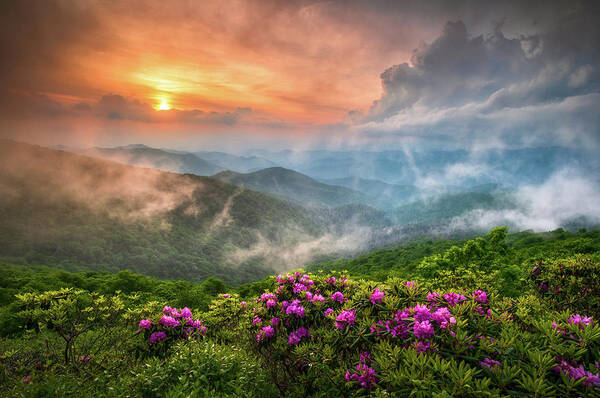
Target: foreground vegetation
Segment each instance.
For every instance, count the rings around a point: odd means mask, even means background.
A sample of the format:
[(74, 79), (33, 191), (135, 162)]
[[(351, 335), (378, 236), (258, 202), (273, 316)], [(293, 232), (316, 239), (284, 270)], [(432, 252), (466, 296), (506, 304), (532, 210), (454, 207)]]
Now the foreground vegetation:
[(1, 265), (2, 324), (0, 390), (5, 396), (316, 396), (473, 396), (600, 396), (600, 281), (600, 231), (570, 233), (560, 230), (544, 234), (521, 233), (508, 235), (505, 228), (497, 228), (486, 236), (467, 241), (420, 242), (351, 259), (317, 264), (303, 270), (232, 289), (214, 278), (200, 283), (165, 281), (126, 272), (115, 274), (92, 272), (73, 274), (44, 267)]

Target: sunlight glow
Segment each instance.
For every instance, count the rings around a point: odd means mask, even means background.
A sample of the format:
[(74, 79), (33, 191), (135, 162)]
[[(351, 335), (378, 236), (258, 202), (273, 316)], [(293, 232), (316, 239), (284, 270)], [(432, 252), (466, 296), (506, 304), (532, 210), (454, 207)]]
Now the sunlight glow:
[(168, 104), (166, 99), (162, 97), (161, 102), (158, 106), (158, 110), (169, 110), (170, 108), (169, 104)]

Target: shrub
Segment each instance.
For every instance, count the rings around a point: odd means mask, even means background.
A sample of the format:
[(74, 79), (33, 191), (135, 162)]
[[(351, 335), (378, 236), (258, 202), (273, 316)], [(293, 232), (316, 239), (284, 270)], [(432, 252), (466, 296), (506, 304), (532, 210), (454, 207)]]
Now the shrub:
[(535, 294), (546, 302), (553, 308), (560, 310), (567, 308), (580, 312), (600, 317), (600, 265), (590, 259), (579, 256), (571, 258), (546, 262), (539, 261), (529, 269), (528, 278), (529, 287)]

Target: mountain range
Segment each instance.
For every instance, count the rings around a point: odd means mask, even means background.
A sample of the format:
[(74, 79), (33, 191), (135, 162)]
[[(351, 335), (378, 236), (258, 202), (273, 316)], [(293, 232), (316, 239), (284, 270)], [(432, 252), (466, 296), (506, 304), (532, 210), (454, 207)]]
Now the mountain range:
[(362, 206), (341, 208), (344, 217), (336, 216), (335, 210), (310, 209), (296, 203), (212, 178), (188, 174), (178, 174), (131, 166), (103, 159), (11, 141), (1, 141), (0, 146), (0, 224), (0, 258), (23, 263), (54, 265), (70, 270), (99, 269), (113, 271), (125, 269), (159, 277), (201, 280), (212, 275), (234, 284), (264, 276), (282, 266), (302, 265), (315, 256), (336, 253), (348, 253), (369, 244), (369, 238), (360, 232), (377, 225), (382, 226), (387, 222), (379, 211)]

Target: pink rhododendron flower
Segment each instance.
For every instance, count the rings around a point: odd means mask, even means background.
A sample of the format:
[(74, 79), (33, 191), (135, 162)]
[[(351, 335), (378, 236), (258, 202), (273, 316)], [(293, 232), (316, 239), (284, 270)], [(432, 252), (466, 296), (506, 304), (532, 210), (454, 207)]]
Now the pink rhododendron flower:
[(191, 318), (192, 314), (190, 309), (188, 307), (184, 307), (181, 311), (181, 317), (186, 318)]
[(266, 325), (268, 326), (263, 327), (259, 333), (257, 335), (257, 341), (260, 342), (273, 337), (275, 333), (275, 331), (271, 325)]
[(353, 325), (355, 322), (356, 317), (354, 311), (355, 310), (344, 310), (336, 317), (335, 324), (338, 329), (342, 329), (347, 325)]
[(487, 293), (481, 290), (476, 290), (472, 295), (475, 301), (482, 304), (488, 304), (488, 300)]
[(431, 325), (429, 321), (425, 321), (421, 322), (415, 321), (413, 328), (413, 330), (414, 334), (417, 339), (426, 339), (434, 336), (434, 329), (432, 325)]
[(160, 332), (155, 332), (151, 334), (149, 340), (149, 344), (154, 344), (160, 341), (162, 341), (166, 339), (167, 337), (166, 333), (162, 331), (158, 331)]
[(307, 329), (303, 327), (299, 327), (296, 331), (292, 332), (289, 337), (288, 342), (289, 345), (295, 345), (299, 343), (300, 343), (302, 338), (310, 338), (310, 334), (308, 330)]
[(431, 319), (431, 315), (430, 311), (428, 307), (423, 305), (416, 305), (414, 308), (414, 317), (415, 321), (421, 322), (430, 320)]
[(490, 371), (496, 368), (501, 368), (502, 366), (502, 364), (500, 362), (486, 357), (486, 358), (483, 359), (483, 361), (479, 362), (480, 365), (489, 369)]
[(444, 299), (448, 302), (449, 306), (453, 307), (454, 306), (458, 304), (462, 301), (466, 300), (466, 298), (464, 295), (455, 293), (446, 293), (448, 294), (444, 294)]
[(152, 323), (151, 321), (147, 319), (144, 319), (139, 322), (139, 328), (138, 332), (142, 330), (142, 329), (149, 330), (151, 327)]
[(177, 320), (173, 318), (174, 317), (164, 315), (160, 320), (159, 323), (164, 326), (166, 327), (170, 327), (174, 328), (179, 326), (182, 324)]
[(333, 301), (339, 302), (340, 304), (344, 302), (344, 296), (341, 292), (337, 291), (330, 296), (330, 299)]
[(382, 303), (385, 298), (385, 296), (383, 292), (378, 288), (376, 288), (372, 293), (370, 297), (370, 300), (373, 305), (377, 304)]

